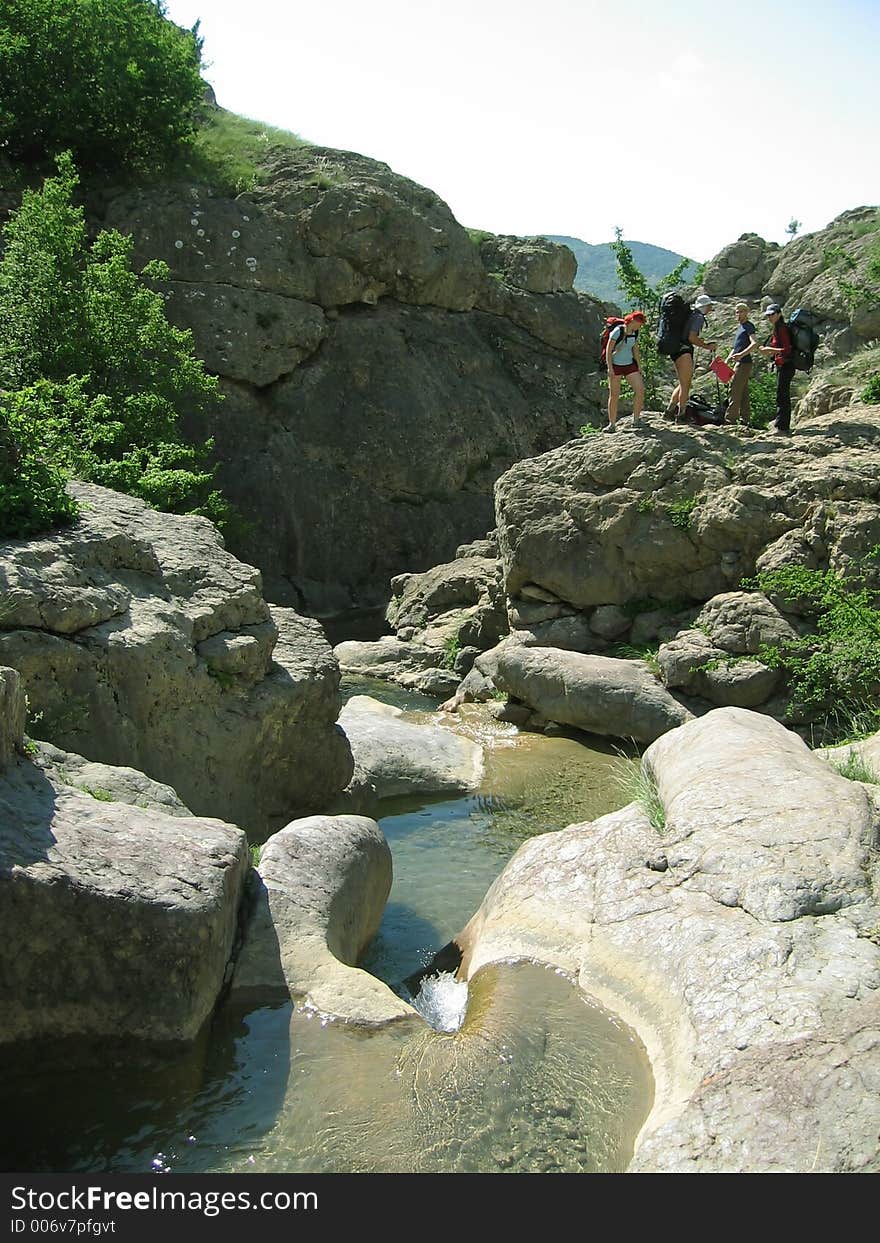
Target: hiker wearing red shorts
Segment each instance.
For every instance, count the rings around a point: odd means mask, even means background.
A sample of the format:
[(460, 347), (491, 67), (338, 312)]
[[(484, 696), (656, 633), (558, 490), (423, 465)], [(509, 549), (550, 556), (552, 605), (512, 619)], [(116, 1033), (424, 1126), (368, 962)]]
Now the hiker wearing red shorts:
[(638, 426), (644, 404), (645, 392), (638, 342), (639, 329), (646, 323), (644, 312), (634, 311), (624, 317), (624, 321), (609, 332), (605, 356), (608, 380), (608, 423), (603, 430), (610, 433), (616, 431), (617, 411), (622, 379), (625, 376), (634, 393), (633, 424)]

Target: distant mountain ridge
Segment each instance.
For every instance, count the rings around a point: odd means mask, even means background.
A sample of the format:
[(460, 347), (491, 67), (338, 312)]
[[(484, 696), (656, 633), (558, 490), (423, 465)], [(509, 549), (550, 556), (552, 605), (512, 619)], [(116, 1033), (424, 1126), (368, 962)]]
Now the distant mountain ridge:
[[(620, 304), (626, 297), (617, 282), (615, 258), (609, 244), (590, 244), (576, 238), (547, 234), (549, 240), (567, 245), (574, 252), (579, 268), (574, 283), (575, 289), (589, 293), (600, 299)], [(645, 275), (651, 284), (655, 284), (678, 264), (684, 256), (657, 246), (627, 239), (626, 243), (632, 253), (636, 265)], [(692, 260), (684, 272), (683, 283), (692, 283), (700, 266)]]

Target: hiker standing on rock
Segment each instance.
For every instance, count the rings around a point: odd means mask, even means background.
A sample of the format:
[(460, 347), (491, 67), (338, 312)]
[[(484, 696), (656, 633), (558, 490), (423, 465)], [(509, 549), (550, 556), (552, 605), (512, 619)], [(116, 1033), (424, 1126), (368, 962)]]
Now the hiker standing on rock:
[(683, 421), (686, 411), (694, 370), (694, 349), (698, 346), (714, 354), (716, 346), (716, 341), (705, 341), (700, 334), (707, 323), (707, 312), (714, 307), (713, 299), (703, 293), (696, 299), (684, 329), (682, 343), (678, 350), (671, 355), (678, 375), (678, 382), (671, 395), (667, 415)]
[(738, 303), (735, 308), (738, 322), (738, 327), (732, 349), (726, 360), (728, 364), (733, 364), (734, 370), (729, 389), (729, 403), (725, 418), (726, 423), (735, 424), (739, 421), (747, 427), (750, 421), (750, 409), (749, 382), (751, 378), (753, 363), (753, 351), (757, 346), (756, 327), (748, 318), (748, 306), (744, 303)]
[(607, 432), (616, 431), (617, 411), (622, 379), (625, 376), (634, 393), (633, 412), (633, 424), (637, 426), (644, 405), (645, 391), (638, 341), (639, 330), (647, 322), (643, 311), (634, 311), (624, 317), (623, 322), (610, 330), (605, 351), (609, 394), (608, 399), (608, 424), (602, 429)]
[(777, 370), (776, 417), (769, 425), (776, 433), (786, 435), (791, 433), (791, 385), (795, 370), (795, 365), (792, 355), (792, 339), (790, 330), (782, 315), (782, 309), (779, 304), (771, 303), (764, 312), (764, 316), (769, 320), (773, 328), (773, 333), (769, 343), (759, 347), (761, 352), (772, 357)]

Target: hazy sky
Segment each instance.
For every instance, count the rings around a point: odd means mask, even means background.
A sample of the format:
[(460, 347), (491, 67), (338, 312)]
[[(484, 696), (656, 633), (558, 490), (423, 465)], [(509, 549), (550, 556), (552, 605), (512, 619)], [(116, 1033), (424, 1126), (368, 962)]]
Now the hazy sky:
[(167, 0), (167, 15), (184, 27), (201, 18), (206, 73), (223, 107), (294, 132), (318, 144), (362, 152), (438, 192), (463, 225), (511, 234), (565, 234), (591, 242), (609, 241), (617, 224), (628, 239), (653, 242), (703, 261), (748, 230), (782, 242), (790, 218), (802, 220), (804, 232), (822, 227), (844, 209), (880, 201), (880, 3), (876, 0), (663, 0), (655, 5), (621, 0), (550, 0), (528, 5), (517, 0), (373, 0)]

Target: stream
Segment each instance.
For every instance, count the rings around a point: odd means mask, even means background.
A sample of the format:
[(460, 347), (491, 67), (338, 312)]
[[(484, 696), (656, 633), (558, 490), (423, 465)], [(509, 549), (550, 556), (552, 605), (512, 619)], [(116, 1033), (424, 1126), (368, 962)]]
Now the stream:
[[(438, 1027), (467, 1005), (458, 1030), (439, 1030), (417, 1017), (374, 1030), (325, 1020), (295, 1001), (243, 1010), (226, 1003), (187, 1053), (145, 1066), (120, 1058), (98, 1070), (4, 1074), (0, 1102), (6, 1122), (0, 1146), (0, 1167), (8, 1171), (217, 1172), (605, 1172), (625, 1169), (653, 1098), (653, 1079), (642, 1044), (631, 1030), (580, 992), (563, 974), (532, 962), (484, 967), (467, 988), (449, 978), (429, 981), (417, 1003)], [(377, 817), (393, 853), (394, 883), (381, 927), (361, 966), (396, 988), (465, 925), (516, 848), (529, 837), (602, 815), (625, 802), (620, 773), (632, 761), (598, 738), (523, 734), (468, 705), (453, 725), (486, 747), (486, 770), (480, 789), (466, 798), (385, 800)], [(344, 694), (371, 694), (404, 709), (412, 720), (442, 720), (435, 702), (384, 683), (345, 679)]]

